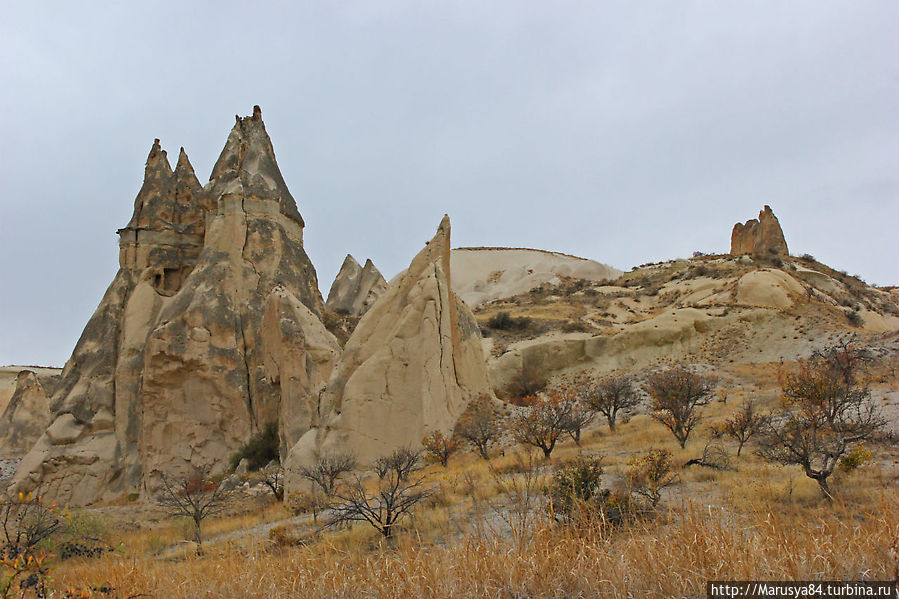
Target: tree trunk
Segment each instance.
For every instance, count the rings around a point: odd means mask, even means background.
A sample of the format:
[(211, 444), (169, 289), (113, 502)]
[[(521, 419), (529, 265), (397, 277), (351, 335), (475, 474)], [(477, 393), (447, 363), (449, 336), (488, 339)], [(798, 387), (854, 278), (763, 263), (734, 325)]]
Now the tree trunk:
[(744, 445), (745, 441), (741, 440), (740, 439), (738, 446), (737, 456), (738, 458), (741, 454), (742, 449)]
[(545, 459), (550, 459), (551, 454), (553, 450), (553, 446), (548, 446), (550, 447), (541, 447), (542, 451), (543, 449)]

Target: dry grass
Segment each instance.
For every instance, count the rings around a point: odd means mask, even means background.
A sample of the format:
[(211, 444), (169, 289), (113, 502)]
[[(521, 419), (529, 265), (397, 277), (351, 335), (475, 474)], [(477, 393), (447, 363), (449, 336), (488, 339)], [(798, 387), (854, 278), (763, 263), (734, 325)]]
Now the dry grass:
[(742, 516), (723, 509), (687, 503), (651, 521), (639, 522), (627, 530), (615, 531), (599, 525), (578, 529), (560, 527), (541, 522), (523, 547), (499, 536), (464, 538), (444, 545), (419, 542), (412, 532), (392, 544), (372, 547), (369, 543), (356, 543), (353, 548), (326, 540), (310, 546), (270, 552), (258, 548), (247, 552), (225, 550), (214, 556), (188, 559), (176, 564), (148, 558), (107, 558), (99, 562), (68, 563), (56, 572), (55, 585), (108, 584), (122, 591), (147, 593), (154, 597), (178, 598), (367, 597), (512, 597), (560, 597), (625, 596), (666, 597), (702, 594), (706, 579), (892, 579), (898, 565), (889, 548), (899, 542), (899, 502), (885, 493), (865, 512), (849, 506), (817, 507), (794, 513), (781, 511), (755, 512)]

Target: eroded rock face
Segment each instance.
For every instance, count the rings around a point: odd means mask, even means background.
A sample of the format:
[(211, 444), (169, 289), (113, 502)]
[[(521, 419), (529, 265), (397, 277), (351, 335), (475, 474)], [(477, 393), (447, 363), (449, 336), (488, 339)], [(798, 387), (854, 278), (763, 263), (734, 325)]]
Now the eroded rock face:
[(353, 452), (363, 464), (405, 445), (419, 446), (423, 437), (433, 429), (449, 434), (470, 400), (482, 394), (490, 395), (479, 332), (471, 311), (450, 289), (450, 226), (448, 218), (444, 218), (435, 236), (413, 260), (408, 270), (381, 297), (362, 318), (349, 340), (321, 398), (319, 425), (305, 434), (291, 451), (286, 462), (288, 490), (302, 485), (296, 474), (300, 467), (315, 460), (318, 455), (331, 452)]
[(22, 370), (16, 377), (15, 391), (0, 418), (0, 457), (7, 459), (23, 456), (34, 444), (49, 424), (50, 414), (48, 397), (36, 374), (28, 370)]
[(70, 505), (82, 505), (127, 492), (153, 496), (162, 474), (181, 476), (194, 466), (216, 465), (221, 470), (234, 450), (268, 422), (280, 421), (285, 449), (310, 427), (318, 406), (318, 389), (329, 374), (337, 352), (318, 318), (323, 305), (314, 268), (302, 246), (303, 221), (281, 175), (258, 106), (251, 117), (238, 118), (206, 188), (199, 184), (183, 149), (173, 172), (157, 141), (152, 146), (132, 219), (120, 232), (120, 269), (68, 361), (51, 401), (51, 422), (21, 464), (12, 485), (20, 491), (41, 487), (43, 494)]
[(384, 292), (387, 288), (387, 282), (374, 265), (370, 259), (366, 260), (365, 265), (361, 267), (352, 255), (347, 255), (339, 272), (332, 285), (325, 306), (332, 311), (353, 316), (359, 316), (366, 312)]
[(731, 255), (736, 255), (750, 254), (754, 256), (788, 255), (788, 248), (778, 220), (769, 206), (765, 205), (763, 210), (759, 214), (758, 220), (752, 219), (744, 223), (738, 223), (733, 227), (731, 243)]

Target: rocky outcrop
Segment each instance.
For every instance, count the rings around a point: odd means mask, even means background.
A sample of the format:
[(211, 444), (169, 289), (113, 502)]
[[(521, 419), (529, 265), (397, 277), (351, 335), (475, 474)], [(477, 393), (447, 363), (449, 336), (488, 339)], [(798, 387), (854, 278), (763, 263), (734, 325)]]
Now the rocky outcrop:
[(788, 256), (788, 248), (778, 220), (769, 206), (765, 205), (763, 210), (759, 214), (758, 220), (752, 219), (744, 223), (736, 223), (732, 232), (730, 254), (735, 256), (749, 254), (758, 257), (777, 255)]
[(0, 418), (0, 458), (7, 459), (23, 456), (35, 443), (49, 423), (50, 413), (47, 395), (36, 374), (28, 369), (18, 372), (14, 392)]
[(470, 306), (474, 308), (489, 301), (506, 298), (525, 293), (544, 284), (559, 285), (563, 277), (581, 279), (596, 282), (616, 279), (622, 275), (621, 271), (595, 261), (565, 254), (534, 249), (483, 247), (479, 248), (457, 248), (452, 250), (451, 259), (453, 274), (453, 290)]
[(368, 310), (387, 288), (387, 282), (369, 258), (362, 267), (349, 253), (345, 259), (337, 276), (331, 286), (325, 306), (335, 312), (352, 316), (359, 316)]
[(401, 446), (419, 446), (424, 435), (433, 429), (448, 434), (471, 399), (490, 392), (479, 332), (470, 309), (451, 291), (450, 260), (450, 222), (445, 216), (434, 238), (414, 259), (408, 269), (381, 297), (362, 318), (349, 340), (321, 398), (319, 424), (304, 435), (292, 449), (286, 462), (288, 491), (301, 485), (296, 475), (300, 467), (313, 461), (318, 455), (339, 451), (355, 453), (364, 464)]
[(127, 492), (151, 496), (158, 487), (160, 474), (182, 475), (195, 465), (223, 469), (231, 452), (270, 421), (280, 422), (285, 451), (310, 427), (318, 405), (318, 389), (329, 375), (338, 350), (318, 318), (323, 306), (314, 269), (302, 246), (303, 221), (279, 171), (272, 146), (257, 106), (252, 116), (237, 119), (205, 189), (199, 183), (183, 149), (174, 172), (157, 140), (152, 146), (132, 219), (120, 232), (120, 268), (67, 363), (51, 401), (52, 422), (22, 462), (12, 484), (20, 491), (41, 487), (43, 494), (71, 505), (82, 505)]

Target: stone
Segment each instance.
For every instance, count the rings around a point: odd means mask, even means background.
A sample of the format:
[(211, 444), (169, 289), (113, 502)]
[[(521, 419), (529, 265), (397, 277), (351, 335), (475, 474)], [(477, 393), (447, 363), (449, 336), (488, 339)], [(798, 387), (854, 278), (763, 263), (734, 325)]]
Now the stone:
[(182, 477), (196, 467), (212, 467), (214, 474), (224, 470), (229, 456), (269, 422), (279, 422), (284, 453), (317, 419), (318, 393), (329, 375), (339, 349), (318, 318), (324, 306), (315, 271), (302, 245), (303, 220), (281, 174), (258, 106), (250, 117), (238, 118), (205, 188), (199, 183), (183, 148), (173, 171), (157, 139), (148, 154), (143, 184), (135, 200), (133, 217), (120, 231), (120, 267), (61, 374), (49, 403), (50, 425), (24, 457), (11, 484), (16, 491), (39, 489), (48, 497), (75, 507), (135, 492), (148, 500), (159, 491), (161, 476)]
[(384, 292), (387, 288), (387, 282), (371, 261), (367, 259), (364, 266), (360, 266), (353, 256), (348, 254), (345, 259), (337, 276), (331, 286), (326, 303), (327, 308), (335, 312), (352, 316), (360, 316), (365, 313)]
[(786, 242), (778, 220), (769, 206), (765, 204), (764, 209), (760, 211), (758, 220), (752, 219), (744, 223), (735, 224), (732, 233), (730, 254), (736, 256), (747, 254), (757, 257), (761, 257), (777, 255), (785, 256), (789, 255)]
[(244, 475), (248, 473), (249, 469), (249, 462), (246, 458), (242, 458), (237, 465), (234, 471), (234, 475)]
[(288, 493), (303, 486), (298, 469), (313, 462), (319, 455), (338, 452), (352, 452), (362, 465), (404, 446), (418, 447), (425, 435), (437, 429), (448, 436), (471, 399), (484, 395), (491, 396), (479, 332), (471, 310), (451, 291), (450, 256), (450, 221), (445, 216), (434, 237), (413, 260), (409, 268), (385, 292), (364, 315), (349, 339), (320, 400), (318, 425), (310, 429), (291, 450), (285, 463), (285, 488)]
[(0, 418), (0, 458), (9, 459), (23, 456), (34, 444), (49, 424), (51, 416), (47, 395), (35, 372), (28, 370), (22, 370), (17, 374), (14, 392)]

